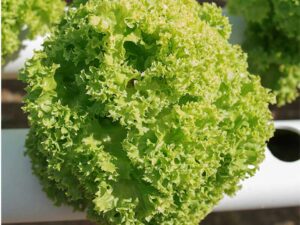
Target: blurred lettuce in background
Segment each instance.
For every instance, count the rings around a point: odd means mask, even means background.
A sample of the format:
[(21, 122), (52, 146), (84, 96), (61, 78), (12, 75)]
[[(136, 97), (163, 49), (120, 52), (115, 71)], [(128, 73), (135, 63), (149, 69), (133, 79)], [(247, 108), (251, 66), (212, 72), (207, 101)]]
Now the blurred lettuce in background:
[(243, 48), (248, 54), (249, 69), (252, 73), (260, 75), (262, 79), (262, 84), (266, 87), (271, 88), (277, 96), (277, 105), (281, 106), (294, 100), (299, 96), (300, 80), (300, 0), (228, 0), (228, 9), (231, 14), (240, 15), (244, 17), (248, 24), (246, 32), (246, 38), (243, 44)]
[(21, 40), (26, 38), (27, 39), (34, 39), (38, 35), (43, 35), (50, 30), (50, 27), (54, 24), (60, 21), (61, 16), (64, 10), (65, 2), (61, 0), (2, 0), (1, 16), (2, 20), (1, 36), (2, 50), (1, 54), (2, 66), (7, 62), (7, 57), (11, 57), (15, 53), (21, 48)]

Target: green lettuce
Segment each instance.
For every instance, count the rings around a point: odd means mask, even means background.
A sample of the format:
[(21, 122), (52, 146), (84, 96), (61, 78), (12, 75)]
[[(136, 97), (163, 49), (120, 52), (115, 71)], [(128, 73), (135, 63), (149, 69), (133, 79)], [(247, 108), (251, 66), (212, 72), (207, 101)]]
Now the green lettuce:
[(10, 57), (20, 49), (21, 45), (21, 39), (27, 38), (30, 39), (34, 39), (38, 35), (43, 35), (48, 32), (51, 26), (52, 25), (58, 22), (63, 12), (65, 4), (62, 0), (2, 0), (1, 3), (2, 7), (1, 10), (2, 16), (1, 14), (2, 24), (1, 32), (2, 54), (1, 52), (2, 65), (6, 64), (6, 58)]
[(260, 75), (264, 86), (273, 90), (277, 97), (277, 102), (279, 106), (289, 103), (296, 99), (299, 95), (300, 83), (300, 0), (249, 0), (245, 1), (239, 0), (229, 0), (228, 5), (230, 13), (243, 16), (247, 22), (248, 26), (245, 34), (246, 38), (242, 48), (248, 53), (249, 71)]
[(265, 142), (272, 136), (274, 130), (268, 105), (274, 98), (260, 83), (259, 77), (250, 74), (247, 70), (246, 56), (239, 47), (229, 44), (228, 39), (231, 29), (227, 18), (222, 16), (222, 10), (214, 5), (206, 4), (201, 5), (192, 0), (100, 0), (91, 0), (77, 9), (69, 10), (53, 34), (44, 44), (44, 49), (27, 62), (20, 78), (27, 84), (24, 110), (28, 115), (31, 127), (26, 143), (27, 153), (31, 160), (34, 174), (38, 176), (45, 192), (57, 205), (66, 204), (78, 210), (86, 210), (88, 218), (101, 224), (183, 224), (187, 225), (198, 224), (226, 194), (233, 195), (240, 187), (238, 182), (253, 175), (264, 157)]

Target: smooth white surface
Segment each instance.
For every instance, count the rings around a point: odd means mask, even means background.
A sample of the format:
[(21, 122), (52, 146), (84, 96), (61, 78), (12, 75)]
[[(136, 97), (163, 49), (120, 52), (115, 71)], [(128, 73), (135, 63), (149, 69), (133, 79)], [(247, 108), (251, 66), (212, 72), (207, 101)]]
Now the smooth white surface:
[[(266, 157), (259, 170), (254, 177), (248, 179), (242, 182), (242, 189), (232, 198), (226, 196), (215, 209), (217, 211), (251, 209), (296, 206), (300, 206), (300, 160), (293, 162), (283, 162), (273, 156), (268, 149), (266, 152)], [(300, 135), (300, 120), (293, 120), (289, 121), (275, 121), (276, 128), (287, 129), (291, 129), (298, 132)]]
[[(28, 157), (24, 157), (24, 142), (28, 129), (12, 129), (2, 131), (2, 222), (8, 223), (17, 222), (28, 222), (49, 221), (70, 220), (85, 219), (84, 213), (73, 213), (69, 207), (55, 207), (52, 203), (41, 190), (41, 186), (38, 182), (37, 178), (32, 175)], [(267, 150), (266, 153), (266, 159), (262, 164), (259, 172), (253, 177), (243, 182), (243, 188), (234, 198), (225, 197), (215, 209), (217, 211), (276, 207), (295, 206), (300, 205), (300, 178), (299, 174), (300, 168), (300, 164), (299, 160), (295, 162), (283, 162), (277, 159)], [(296, 121), (276, 121), (276, 127), (291, 127), (300, 132), (300, 120)]]
[(17, 58), (11, 61), (3, 68), (2, 73), (12, 74), (17, 73), (20, 69), (24, 67), (25, 61), (31, 58), (36, 50), (41, 50), (42, 48), (42, 44), (44, 41), (46, 37), (42, 37), (40, 36), (33, 40), (24, 40), (22, 43), (22, 49), (21, 49)]
[(54, 221), (84, 219), (85, 217), (84, 213), (73, 213), (72, 209), (68, 207), (55, 207), (51, 201), (47, 199), (46, 195), (42, 190), (37, 178), (32, 175), (29, 158), (24, 156), (24, 146), (25, 138), (28, 132), (28, 129), (10, 129), (6, 130), (2, 130), (2, 223), (23, 222)]

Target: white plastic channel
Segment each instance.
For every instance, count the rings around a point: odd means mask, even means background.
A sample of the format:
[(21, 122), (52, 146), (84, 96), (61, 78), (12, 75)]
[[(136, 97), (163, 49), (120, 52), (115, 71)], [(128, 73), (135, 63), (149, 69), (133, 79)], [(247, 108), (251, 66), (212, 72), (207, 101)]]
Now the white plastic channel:
[[(71, 208), (65, 206), (59, 207), (55, 207), (51, 201), (47, 199), (46, 194), (42, 192), (41, 187), (36, 177), (32, 175), (30, 163), (28, 157), (24, 157), (24, 142), (28, 129), (8, 129), (2, 131), (2, 222), (7, 223), (26, 222), (56, 221), (85, 219), (85, 214), (78, 212), (74, 213)], [(241, 183), (243, 187), (233, 198), (225, 197), (215, 209), (216, 211), (249, 209), (268, 208), (294, 206), (300, 205), (300, 178), (299, 174), (300, 168), (300, 164), (299, 160), (295, 162), (284, 162), (277, 159), (266, 149), (266, 159), (261, 165), (260, 169), (255, 176)], [(275, 121), (276, 128), (292, 128), (300, 132), (300, 120), (296, 121)]]
[(44, 47), (41, 46), (45, 39), (45, 37), (38, 36), (35, 40), (26, 40), (22, 41), (22, 49), (21, 49), (17, 58), (8, 62), (5, 66), (2, 71), (2, 74), (14, 74), (18, 73), (19, 70), (24, 67), (25, 61), (29, 59), (33, 56), (34, 52), (35, 51), (40, 50)]
[[(221, 211), (238, 210), (249, 209), (270, 208), (281, 207), (300, 206), (300, 178), (299, 174), (300, 170), (300, 160), (292, 162), (285, 162), (280, 160), (273, 156), (271, 152), (267, 149), (265, 153), (265, 160), (260, 166), (259, 170), (254, 177), (248, 179), (241, 183), (243, 188), (232, 198), (225, 196), (224, 198), (215, 209), (215, 211)], [(285, 121), (275, 121), (275, 125), (276, 129), (281, 129), (292, 130), (296, 132), (300, 135), (300, 120), (287, 120)]]

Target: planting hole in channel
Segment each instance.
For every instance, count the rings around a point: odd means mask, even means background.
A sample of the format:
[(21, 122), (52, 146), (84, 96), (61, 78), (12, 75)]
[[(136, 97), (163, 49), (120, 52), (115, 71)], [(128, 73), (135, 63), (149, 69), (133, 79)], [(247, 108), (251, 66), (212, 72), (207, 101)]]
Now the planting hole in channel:
[(292, 162), (296, 161), (300, 159), (300, 133), (295, 130), (290, 128), (286, 129), (280, 128), (281, 129), (276, 129), (276, 130), (273, 137), (272, 137), (268, 143), (268, 148), (274, 156), (280, 160), (287, 162)]

